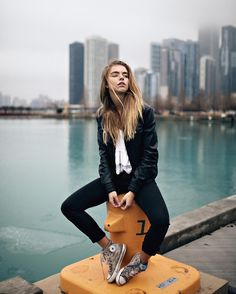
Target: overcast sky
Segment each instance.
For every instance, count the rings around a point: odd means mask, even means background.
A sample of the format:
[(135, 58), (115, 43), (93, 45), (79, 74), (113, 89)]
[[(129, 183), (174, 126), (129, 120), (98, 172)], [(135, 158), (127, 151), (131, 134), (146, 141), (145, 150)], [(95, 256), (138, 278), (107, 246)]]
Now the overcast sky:
[(29, 100), (36, 97), (41, 93), (47, 95), (53, 99), (68, 99), (68, 64), (69, 44), (75, 41), (84, 42), (88, 37), (97, 35), (105, 38), (120, 45), (120, 58), (130, 64), (132, 68), (143, 67), (149, 68), (150, 50), (150, 41), (160, 42), (166, 38), (173, 38), (197, 40), (199, 25), (210, 23), (216, 24), (220, 27), (224, 25), (236, 25), (236, 0), (167, 0), (163, 1), (155, 0), (121, 0), (117, 1), (109, 0), (0, 0), (0, 92)]

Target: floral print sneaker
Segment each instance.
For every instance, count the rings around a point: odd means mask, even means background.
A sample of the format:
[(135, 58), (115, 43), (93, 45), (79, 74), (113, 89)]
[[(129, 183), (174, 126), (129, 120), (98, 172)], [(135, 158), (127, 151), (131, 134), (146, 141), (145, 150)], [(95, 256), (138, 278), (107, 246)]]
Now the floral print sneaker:
[(120, 269), (120, 267), (126, 251), (126, 245), (124, 244), (115, 244), (110, 241), (106, 248), (102, 250), (101, 255), (101, 263), (105, 261), (108, 265), (108, 270), (107, 281), (108, 283), (112, 283), (115, 279)]
[(128, 265), (127, 265), (120, 270), (116, 277), (116, 281), (117, 285), (121, 286), (125, 284), (132, 278), (139, 273), (146, 270), (148, 265), (141, 262), (140, 253), (136, 253), (131, 260)]

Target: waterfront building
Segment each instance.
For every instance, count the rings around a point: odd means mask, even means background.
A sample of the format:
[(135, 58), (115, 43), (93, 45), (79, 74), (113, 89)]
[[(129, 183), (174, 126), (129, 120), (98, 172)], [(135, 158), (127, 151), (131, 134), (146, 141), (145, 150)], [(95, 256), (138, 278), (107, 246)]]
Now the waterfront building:
[(181, 90), (183, 89), (183, 74), (182, 57), (182, 53), (178, 50), (170, 49), (169, 54), (169, 65), (170, 63), (169, 72), (169, 91), (170, 95), (176, 97), (180, 97)]
[(173, 38), (169, 38), (171, 39), (165, 39), (163, 42), (163, 46), (164, 46), (169, 49), (169, 75), (168, 73), (169, 81), (169, 95), (180, 98), (183, 93), (184, 93), (184, 89), (185, 83), (184, 85), (185, 77), (185, 63), (186, 49), (186, 45), (185, 41)]
[(54, 106), (55, 106), (54, 103), (51, 98), (50, 99), (47, 95), (41, 94), (39, 94), (37, 98), (32, 99), (31, 103), (30, 104), (31, 108), (36, 109), (45, 109), (50, 108)]
[(69, 104), (83, 104), (84, 92), (84, 43), (75, 42), (69, 45)]
[(108, 43), (106, 39), (99, 37), (91, 37), (86, 40), (85, 49), (85, 106), (90, 109), (96, 109), (100, 105), (99, 96), (99, 91), (102, 71), (108, 61)]
[(221, 72), (221, 90), (222, 94), (226, 97), (230, 96), (231, 93), (236, 93), (236, 27), (230, 26), (224, 26), (223, 28), (222, 26), (221, 39), (220, 64)]
[(108, 62), (110, 62), (110, 61), (119, 59), (119, 45), (115, 43), (108, 43)]
[(162, 48), (161, 51), (161, 60), (160, 79), (160, 95), (163, 99), (167, 99), (169, 94), (169, 49), (167, 48)]
[(216, 64), (215, 59), (210, 56), (205, 56), (207, 55), (203, 56), (202, 56), (200, 60), (200, 90), (203, 91), (205, 97), (206, 97), (210, 98), (209, 103), (210, 101), (210, 106), (212, 106), (213, 98), (214, 100), (215, 88), (215, 84), (216, 78), (215, 80), (216, 68)]
[(140, 90), (144, 96), (145, 86), (145, 82), (147, 71), (147, 69), (145, 68), (138, 68), (134, 70), (134, 74), (135, 78)]
[(5, 95), (0, 92), (0, 107), (3, 106), (11, 106), (12, 102), (11, 96), (7, 95)]
[(150, 48), (150, 67), (152, 72), (155, 73), (160, 73), (161, 71), (161, 51), (162, 47), (161, 44), (152, 42)]
[(183, 55), (186, 51), (186, 45), (185, 41), (179, 39), (173, 38), (167, 38), (169, 39), (164, 39), (163, 42), (163, 46), (165, 47), (173, 50), (177, 50), (183, 53)]
[(155, 106), (155, 104), (159, 91), (160, 78), (160, 74), (158, 73), (154, 73), (150, 71), (145, 68), (136, 68), (134, 72), (135, 78), (139, 87), (141, 92), (142, 92), (143, 98), (147, 103), (153, 106)]
[(155, 107), (156, 102), (158, 98), (159, 90), (159, 78), (160, 74), (158, 73), (154, 73), (150, 71), (147, 71), (146, 74), (145, 78), (144, 91), (144, 98), (147, 103), (152, 106)]
[(203, 57), (204, 56), (209, 56), (215, 60), (215, 62), (218, 62), (219, 58), (219, 32), (218, 28), (214, 27), (203, 27), (201, 28), (200, 28), (198, 33), (199, 45), (199, 58)]
[(191, 101), (193, 100), (193, 98), (197, 97), (199, 90), (199, 61), (198, 63), (199, 57), (199, 47), (198, 42), (194, 42), (194, 41), (189, 40), (187, 41), (186, 42), (186, 47), (185, 68), (185, 76), (184, 80), (185, 90), (185, 94), (186, 100)]
[[(217, 108), (220, 85), (219, 63), (219, 32), (218, 28), (214, 27), (204, 27), (199, 29), (199, 63), (205, 63), (207, 59), (207, 63), (215, 71), (213, 75), (215, 79), (213, 83), (215, 87), (211, 89), (211, 96), (213, 97), (212, 104), (213, 108)], [(200, 70), (200, 75), (203, 74), (203, 77), (199, 77), (201, 83), (202, 80), (203, 81), (206, 73), (201, 72)], [(205, 56), (208, 58), (204, 59), (201, 58)], [(204, 68), (208, 69), (208, 65)], [(202, 67), (204, 67), (203, 64)], [(214, 62), (214, 67), (213, 65)]]

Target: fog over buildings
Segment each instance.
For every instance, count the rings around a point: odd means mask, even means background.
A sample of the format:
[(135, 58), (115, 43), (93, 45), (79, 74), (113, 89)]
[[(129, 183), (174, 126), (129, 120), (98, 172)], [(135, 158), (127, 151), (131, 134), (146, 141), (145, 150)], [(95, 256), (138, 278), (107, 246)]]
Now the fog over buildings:
[[(141, 67), (151, 69), (150, 58), (150, 43), (161, 43), (167, 39), (176, 39), (194, 42), (198, 40), (198, 31), (200, 27), (210, 23), (220, 27), (229, 25), (236, 26), (236, 20), (235, 16), (236, 4), (235, 0), (190, 0), (170, 0), (162, 1), (150, 0), (146, 1), (122, 0), (115, 2), (104, 0), (98, 2), (94, 0), (80, 1), (74, 0), (62, 1), (50, 0), (37, 0), (33, 1), (27, 0), (0, 0), (0, 93), (28, 101), (42, 94), (57, 100), (69, 100), (69, 44), (76, 42), (85, 44), (87, 39), (95, 35), (107, 40), (111, 43), (119, 45), (119, 57), (131, 65), (133, 70)], [(159, 77), (163, 94), (166, 90), (165, 85), (165, 77)], [(173, 51), (173, 56), (175, 60), (182, 57)], [(165, 58), (159, 66), (165, 69)], [(204, 61), (212, 68), (210, 58)], [(149, 75), (149, 80), (154, 78)], [(194, 50), (192, 43), (192, 48), (188, 50)], [(165, 55), (164, 51), (160, 54)]]

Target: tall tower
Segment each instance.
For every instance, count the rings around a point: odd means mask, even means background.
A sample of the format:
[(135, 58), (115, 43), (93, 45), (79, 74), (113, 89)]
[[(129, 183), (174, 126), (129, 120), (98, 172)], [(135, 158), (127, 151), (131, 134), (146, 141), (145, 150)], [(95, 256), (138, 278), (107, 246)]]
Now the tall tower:
[[(204, 56), (205, 56), (209, 57), (207, 58), (209, 61), (211, 58), (210, 64), (216, 64), (212, 67), (216, 68), (210, 71), (215, 80), (212, 82), (214, 86), (211, 90), (212, 92), (207, 94), (212, 97), (212, 108), (216, 108), (218, 103), (218, 99), (220, 87), (219, 61), (219, 32), (218, 28), (214, 27), (204, 27), (206, 28), (201, 28), (199, 31), (199, 62), (200, 66), (205, 63), (206, 59)], [(203, 79), (200, 75), (199, 81)], [(204, 74), (201, 70), (200, 74)], [(208, 67), (204, 67), (201, 67), (207, 69)], [(203, 60), (201, 59), (204, 58)]]
[[(212, 94), (215, 88), (215, 77), (216, 69), (215, 60), (210, 56), (204, 55), (200, 60), (200, 90), (203, 90), (205, 94), (205, 96), (211, 98), (212, 100)], [(212, 103), (212, 101), (209, 102)]]
[(116, 60), (119, 59), (119, 45), (114, 43), (109, 43), (108, 46), (108, 62), (109, 62), (116, 59)]
[(236, 93), (236, 27), (230, 26), (224, 26), (226, 27), (222, 27), (221, 48), (220, 60), (221, 74), (221, 80), (222, 84), (221, 87), (222, 93), (224, 96), (228, 96), (232, 93)]
[(169, 49), (167, 48), (162, 48), (161, 53), (161, 62), (160, 81), (160, 96), (165, 99), (167, 99), (169, 94), (169, 56)]
[(185, 96), (187, 99), (191, 101), (192, 99), (198, 95), (199, 87), (199, 49), (198, 42), (190, 41), (191, 40), (187, 41), (186, 42), (186, 48), (185, 69)]
[(151, 71), (154, 73), (160, 73), (161, 71), (161, 51), (162, 47), (161, 44), (157, 43), (151, 43), (151, 47), (150, 48), (151, 52), (150, 52), (151, 57), (150, 64)]
[(173, 38), (169, 38), (171, 39), (167, 39), (163, 40), (163, 46), (164, 46), (169, 49), (169, 84), (169, 94), (170, 94), (179, 98), (182, 94), (183, 96), (184, 88), (184, 81), (185, 75), (184, 77), (185, 69), (186, 44), (185, 41)]
[(198, 38), (199, 36), (199, 57), (208, 56), (212, 57), (215, 61), (217, 64), (219, 60), (219, 33), (218, 28), (214, 27), (205, 27), (199, 29)]
[(86, 107), (94, 110), (100, 105), (99, 98), (99, 90), (101, 78), (102, 71), (107, 63), (108, 59), (108, 44), (106, 39), (99, 37), (91, 37), (86, 40), (85, 57), (85, 103)]
[(75, 42), (69, 45), (69, 103), (72, 104), (81, 104), (83, 103), (84, 85), (84, 47), (83, 43)]

